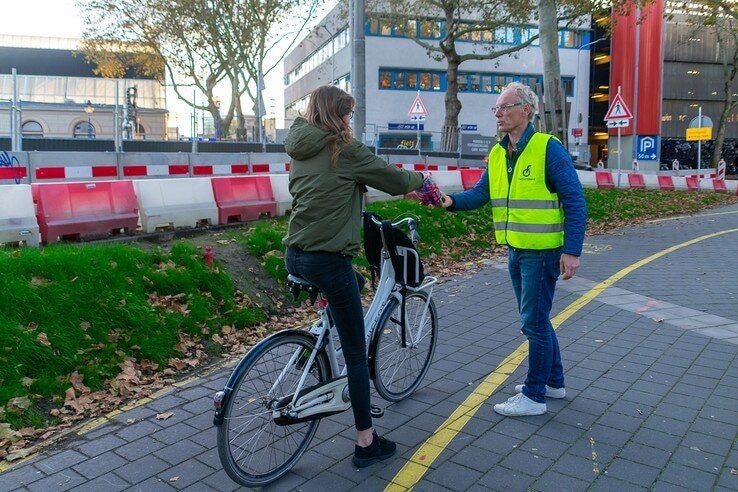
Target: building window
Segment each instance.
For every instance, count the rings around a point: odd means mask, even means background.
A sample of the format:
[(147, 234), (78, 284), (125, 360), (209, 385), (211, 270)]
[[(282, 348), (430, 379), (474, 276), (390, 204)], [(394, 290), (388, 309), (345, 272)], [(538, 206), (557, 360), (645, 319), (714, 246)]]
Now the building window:
[(464, 75), (459, 74), (458, 77), (458, 91), (461, 92), (465, 92), (469, 90), (468, 87), (468, 76), (464, 74)]
[(564, 94), (569, 97), (573, 97), (573, 89), (574, 79), (572, 78), (562, 78), (562, 82)]
[(477, 74), (472, 74), (470, 77), (470, 90), (473, 92), (479, 92), (480, 90), (480, 76)]
[(424, 72), (420, 74), (420, 90), (429, 90), (430, 88), (430, 73), (426, 72)]
[(379, 83), (380, 89), (389, 89), (391, 86), (391, 73), (387, 71), (380, 71), (380, 81)]
[(85, 121), (81, 121), (75, 125), (73, 133), (73, 138), (95, 138), (95, 130), (94, 125)]
[(573, 48), (581, 46), (581, 34), (575, 31), (566, 30), (561, 33), (561, 37), (562, 35), (560, 47)]
[(30, 120), (22, 124), (22, 137), (43, 137), (43, 130), (42, 126), (37, 121)]
[(503, 75), (497, 75), (493, 77), (494, 81), (494, 93), (500, 94), (504, 88), (506, 84), (506, 77)]
[(432, 89), (435, 91), (440, 91), (441, 89), (441, 78), (440, 74), (435, 73), (437, 74), (432, 74)]
[(392, 24), (390, 20), (384, 19), (380, 19), (380, 35), (385, 36), (391, 36), (392, 34)]
[[(524, 28), (521, 33), (522, 37), (520, 42), (526, 42), (534, 36), (539, 35), (539, 28)], [(537, 38), (531, 42), (531, 46), (537, 46), (540, 44), (539, 40), (541, 39)]]
[(405, 85), (404, 86), (405, 73), (400, 71), (395, 73), (394, 88), (397, 89), (404, 89)]
[(439, 39), (441, 36), (441, 25), (440, 21), (427, 19), (420, 22), (420, 37), (430, 39)]
[(377, 35), (379, 32), (379, 20), (376, 18), (370, 18), (369, 21), (369, 34), (373, 35)]
[(486, 93), (492, 93), (492, 77), (488, 75), (484, 75), (483, 77), (482, 75), (482, 91)]
[(407, 88), (410, 89), (417, 89), (417, 74), (414, 72), (409, 72), (407, 75)]

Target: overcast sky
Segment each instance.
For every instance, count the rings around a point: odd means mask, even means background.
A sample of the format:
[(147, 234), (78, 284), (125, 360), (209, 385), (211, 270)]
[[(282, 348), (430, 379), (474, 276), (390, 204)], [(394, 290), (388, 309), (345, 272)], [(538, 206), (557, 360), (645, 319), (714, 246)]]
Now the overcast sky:
[[(3, 11), (3, 23), (0, 27), (0, 34), (80, 38), (83, 31), (82, 19), (74, 0), (0, 0)], [(276, 112), (278, 128), (282, 126), (283, 114), (283, 72), (281, 63), (266, 78), (265, 101), (268, 113)], [(167, 101), (170, 112), (170, 126), (179, 126), (181, 134), (189, 134), (191, 109), (177, 99), (172, 90), (167, 92)], [(328, 0), (321, 11), (326, 12), (335, 4), (337, 0)], [(229, 91), (225, 88), (220, 96), (224, 100), (229, 100)], [(247, 112), (252, 113), (251, 108), (244, 108)]]

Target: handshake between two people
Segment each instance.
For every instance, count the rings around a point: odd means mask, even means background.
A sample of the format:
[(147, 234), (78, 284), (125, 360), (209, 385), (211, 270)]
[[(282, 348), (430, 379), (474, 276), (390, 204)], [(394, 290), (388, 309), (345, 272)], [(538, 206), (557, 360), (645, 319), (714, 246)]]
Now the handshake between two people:
[(430, 173), (426, 171), (427, 172), (422, 172), (424, 179), (421, 187), (416, 192), (420, 198), (421, 204), (429, 206), (448, 208), (453, 202), (451, 198), (442, 192)]

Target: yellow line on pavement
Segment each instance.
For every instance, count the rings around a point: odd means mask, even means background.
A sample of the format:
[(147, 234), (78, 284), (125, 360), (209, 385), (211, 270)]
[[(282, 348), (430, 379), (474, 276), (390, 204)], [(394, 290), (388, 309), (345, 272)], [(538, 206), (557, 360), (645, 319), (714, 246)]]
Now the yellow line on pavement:
[[(526, 340), (500, 363), (495, 370), (486, 377), (419, 448), (385, 488), (385, 492), (404, 491), (412, 489), (422, 478), (445, 448), (470, 420), (484, 403), (508, 378), (520, 365), (528, 354), (528, 345)], [(738, 232), (738, 227), (701, 236), (665, 249), (627, 266), (594, 287), (576, 300), (551, 320), (554, 330), (610, 286), (635, 270), (672, 252), (705, 240), (726, 234)]]
[(695, 218), (715, 216), (722, 215), (734, 214), (738, 213), (738, 210), (734, 210), (732, 211), (728, 211), (711, 213), (694, 215), (684, 215), (664, 218), (651, 220), (647, 221), (647, 223), (657, 223), (661, 222), (681, 219), (688, 218)]

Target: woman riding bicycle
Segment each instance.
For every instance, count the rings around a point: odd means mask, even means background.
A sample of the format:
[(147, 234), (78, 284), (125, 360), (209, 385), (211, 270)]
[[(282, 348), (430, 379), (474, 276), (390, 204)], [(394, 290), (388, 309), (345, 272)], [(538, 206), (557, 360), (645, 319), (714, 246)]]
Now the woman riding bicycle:
[(364, 145), (352, 137), (350, 123), (355, 102), (352, 96), (335, 86), (321, 86), (312, 93), (305, 118), (297, 117), (285, 141), (285, 149), (292, 159), (289, 177), (289, 190), (293, 198), (288, 234), (282, 241), (287, 247), (285, 261), (288, 272), (304, 279), (323, 291), (338, 332), (347, 368), (349, 392), (357, 431), (357, 441), (353, 462), (359, 468), (392, 456), (397, 448), (394, 443), (378, 436), (373, 429), (370, 408), (369, 376), (363, 316), (360, 294), (365, 279), (352, 268), (352, 259), (360, 250), (361, 212), (367, 185), (393, 195), (402, 195), (417, 189), (423, 184), (422, 173), (399, 169), (376, 156)]

